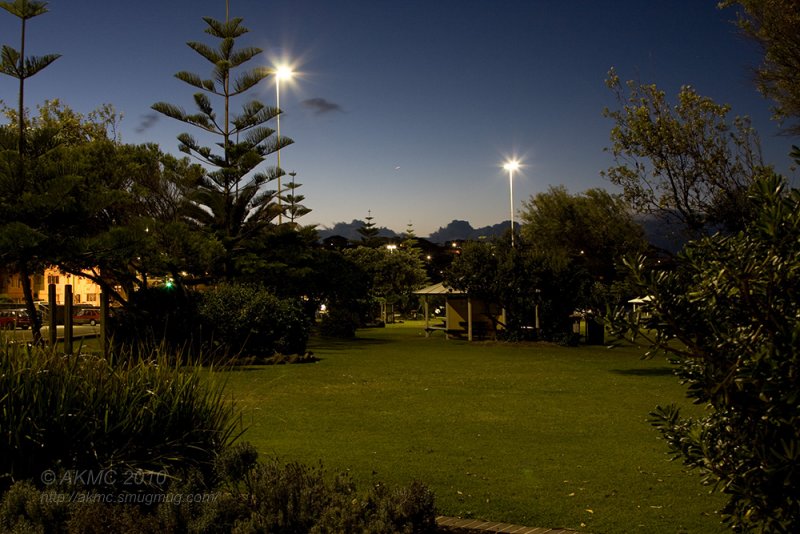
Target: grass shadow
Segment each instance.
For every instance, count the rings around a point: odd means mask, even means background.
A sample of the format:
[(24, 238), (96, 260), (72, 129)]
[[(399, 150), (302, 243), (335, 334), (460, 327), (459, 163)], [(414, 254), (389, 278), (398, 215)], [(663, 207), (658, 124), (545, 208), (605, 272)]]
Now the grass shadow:
[(666, 376), (674, 374), (674, 370), (672, 367), (658, 366), (660, 367), (629, 369), (613, 369), (609, 371), (611, 373), (629, 376), (641, 376), (645, 377)]
[(318, 336), (309, 341), (309, 350), (339, 351), (348, 350), (357, 350), (361, 348), (390, 344), (394, 341), (390, 339), (386, 339), (367, 337), (359, 337), (352, 339), (344, 339), (329, 337)]

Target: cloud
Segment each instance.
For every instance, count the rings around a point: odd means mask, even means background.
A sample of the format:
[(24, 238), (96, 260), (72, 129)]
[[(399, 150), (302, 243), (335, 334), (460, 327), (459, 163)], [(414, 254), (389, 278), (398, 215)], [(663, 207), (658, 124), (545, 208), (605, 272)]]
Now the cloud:
[(141, 116), (140, 124), (135, 128), (135, 133), (143, 133), (155, 125), (159, 118), (159, 115), (155, 113), (149, 113)]
[(316, 97), (302, 101), (301, 104), (307, 109), (311, 110), (316, 115), (320, 115), (335, 112), (343, 112), (342, 107), (336, 103), (320, 97)]

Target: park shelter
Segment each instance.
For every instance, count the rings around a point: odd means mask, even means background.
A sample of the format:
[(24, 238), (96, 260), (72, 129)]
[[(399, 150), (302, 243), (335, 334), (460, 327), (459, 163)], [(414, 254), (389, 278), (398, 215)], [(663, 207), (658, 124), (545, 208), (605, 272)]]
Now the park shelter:
[(649, 308), (654, 298), (649, 295), (647, 296), (634, 298), (627, 301), (628, 303), (632, 305), (632, 310), (634, 314), (641, 313), (643, 317), (649, 316)]
[(644, 297), (637, 297), (628, 301), (628, 304), (632, 305), (633, 313), (634, 317), (649, 318), (650, 316), (650, 307), (653, 302), (653, 298), (652, 295), (648, 295)]
[[(447, 338), (454, 336), (465, 337), (471, 341), (475, 338), (495, 337), (497, 324), (505, 324), (505, 311), (497, 306), (480, 299), (471, 296), (466, 292), (447, 287), (442, 283), (438, 283), (413, 292), (423, 298), (426, 337), (436, 330), (443, 330)], [(432, 324), (430, 314), (429, 303), (430, 297), (445, 296), (445, 314), (443, 323)]]

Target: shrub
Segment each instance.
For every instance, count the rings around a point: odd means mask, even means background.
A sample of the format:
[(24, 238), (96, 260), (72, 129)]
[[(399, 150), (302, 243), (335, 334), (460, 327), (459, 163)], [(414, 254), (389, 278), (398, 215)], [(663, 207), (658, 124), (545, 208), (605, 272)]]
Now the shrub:
[(5, 494), (0, 504), (0, 531), (21, 534), (61, 533), (68, 534), (104, 534), (110, 532), (132, 534), (150, 534), (156, 532), (174, 532), (174, 530), (164, 530), (166, 523), (159, 517), (138, 506), (120, 505), (114, 507), (96, 502), (66, 502), (68, 494), (60, 494), (66, 499), (53, 502), (50, 498), (48, 492), (41, 492), (31, 482), (16, 482)]
[[(310, 467), (299, 463), (284, 464), (275, 459), (260, 464), (253, 446), (245, 443), (230, 447), (217, 460), (217, 472), (220, 485), (215, 488), (215, 499), (203, 503), (183, 501), (179, 504), (164, 501), (151, 506), (99, 502), (74, 502), (53, 504), (29, 482), (16, 483), (0, 501), (0, 530), (15, 532), (67, 532), (71, 533), (116, 532), (155, 532), (219, 534), (236, 533), (297, 533), (338, 534), (344, 532), (356, 532), (380, 534), (436, 532), (434, 497), (427, 487), (417, 481), (406, 487), (391, 489), (377, 482), (361, 493), (348, 476), (338, 476), (331, 482), (321, 466)], [(185, 480), (173, 482), (167, 492), (183, 495), (209, 491), (199, 478), (189, 473)]]
[(263, 288), (249, 285), (229, 284), (222, 284), (204, 293), (199, 308), (204, 330), (204, 336), (216, 350), (221, 350), (230, 354), (248, 356), (270, 356), (277, 352), (283, 354), (304, 354), (310, 330), (310, 324), (299, 302), (292, 299), (280, 299)]
[(554, 337), (554, 340), (558, 345), (568, 347), (577, 347), (580, 343), (581, 336), (577, 333), (571, 332), (567, 332)]
[(160, 286), (146, 288), (133, 292), (126, 307), (116, 312), (110, 323), (113, 341), (117, 352), (132, 353), (136, 356), (145, 355), (159, 348), (170, 354), (199, 354), (199, 318), (196, 294), (185, 290), (184, 286), (177, 285), (169, 288)]
[(45, 471), (52, 471), (57, 477), (62, 470), (115, 470), (117, 483), (122, 483), (122, 471), (158, 472), (174, 476), (193, 468), (210, 475), (215, 457), (234, 438), (238, 423), (233, 405), (224, 398), (222, 388), (209, 385), (196, 367), (182, 368), (162, 355), (155, 355), (153, 361), (132, 358), (122, 363), (113, 363), (99, 357), (83, 355), (72, 357), (61, 356), (52, 351), (34, 348), (26, 351), (8, 345), (0, 354), (0, 490), (15, 480), (33, 479), (39, 481)]
[[(643, 260), (633, 267), (643, 294), (651, 295), (652, 319), (644, 326), (655, 329), (654, 346), (667, 352), (678, 364), (678, 374), (688, 386), (688, 396), (709, 408), (706, 416), (686, 419), (675, 406), (657, 407), (652, 418), (677, 458), (704, 473), (706, 482), (714, 483), (730, 497), (723, 511), (725, 520), (738, 531), (800, 532), (800, 470), (796, 469), (800, 451), (800, 413), (798, 409), (800, 382), (800, 190), (785, 193), (783, 184), (776, 176), (759, 183), (753, 197), (758, 216), (744, 232), (729, 236), (718, 235), (691, 243), (679, 256), (673, 271), (647, 271)], [(633, 323), (634, 333), (647, 333)]]
[(24, 481), (12, 485), (4, 495), (0, 505), (0, 531), (19, 533), (58, 532), (62, 530), (61, 525), (65, 524), (68, 519), (68, 506), (64, 503), (52, 503), (42, 497), (40, 491), (30, 482)]
[(348, 309), (340, 308), (334, 308), (327, 313), (320, 321), (320, 333), (324, 336), (345, 339), (351, 339), (355, 337), (356, 331), (360, 323), (359, 314)]
[[(228, 493), (234, 497), (227, 504), (227, 511), (236, 510), (240, 515), (233, 528), (234, 532), (320, 533), (361, 532), (367, 533), (434, 532), (436, 512), (432, 492), (421, 483), (413, 482), (409, 487), (390, 489), (379, 483), (373, 484), (366, 492), (359, 492), (349, 476), (340, 475), (330, 483), (321, 465), (312, 467), (293, 462), (284, 464), (275, 459), (264, 462), (256, 462), (257, 456), (251, 445), (244, 444), (232, 448), (219, 459), (219, 476), (226, 481)], [(235, 514), (228, 513), (223, 519), (207, 518), (207, 524), (220, 524)]]

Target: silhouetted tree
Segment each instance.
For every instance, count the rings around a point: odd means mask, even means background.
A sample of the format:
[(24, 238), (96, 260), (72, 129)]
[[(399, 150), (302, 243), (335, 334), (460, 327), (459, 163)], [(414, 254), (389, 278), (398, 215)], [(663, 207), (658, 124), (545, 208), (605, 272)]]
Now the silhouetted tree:
[[(227, 279), (236, 275), (238, 258), (246, 248), (246, 241), (259, 235), (280, 212), (276, 191), (263, 189), (265, 185), (284, 173), (280, 168), (255, 171), (268, 155), (292, 143), (290, 139), (273, 137), (274, 131), (265, 125), (281, 111), (255, 100), (244, 103), (239, 114), (232, 114), (231, 107), (235, 98), (243, 95), (273, 73), (262, 66), (246, 70), (235, 76), (234, 71), (260, 54), (263, 50), (253, 47), (235, 48), (236, 39), (248, 32), (240, 18), (229, 18), (222, 22), (205, 16), (206, 33), (220, 41), (216, 48), (199, 42), (188, 42), (188, 46), (212, 65), (212, 78), (204, 79), (196, 74), (184, 71), (175, 74), (178, 79), (200, 90), (193, 95), (197, 113), (189, 113), (179, 106), (161, 102), (152, 105), (154, 110), (220, 138), (221, 154), (201, 144), (192, 136), (186, 133), (179, 135), (179, 149), (214, 169), (205, 176), (189, 197), (190, 202), (185, 213), (195, 224), (213, 233), (225, 249), (223, 273)], [(221, 116), (215, 111), (210, 97), (220, 98), (223, 110)]]
[(304, 195), (300, 195), (295, 191), (303, 185), (295, 181), (296, 172), (290, 172), (291, 181), (285, 186), (286, 190), (286, 194), (281, 197), (287, 206), (286, 210), (290, 224), (295, 224), (296, 220), (311, 212), (311, 209), (303, 205), (302, 203), (305, 199)]
[[(556, 270), (562, 269), (571, 264), (585, 270), (593, 282), (608, 289), (612, 284), (625, 276), (617, 271), (622, 265), (622, 258), (630, 254), (638, 255), (644, 253), (648, 246), (641, 226), (634, 221), (627, 203), (619, 196), (613, 195), (602, 189), (591, 189), (581, 194), (571, 195), (562, 185), (532, 196), (524, 205), (520, 215), (522, 223), (521, 233), (527, 246)], [(605, 303), (598, 303), (601, 308), (605, 309)]]
[(738, 24), (745, 34), (754, 39), (761, 47), (763, 54), (763, 61), (756, 71), (756, 79), (758, 88), (764, 96), (773, 100), (775, 117), (781, 121), (791, 121), (786, 128), (787, 132), (796, 135), (800, 134), (800, 4), (795, 0), (724, 0), (721, 4), (724, 8), (739, 4), (744, 9), (738, 13)]
[(677, 365), (677, 374), (687, 387), (687, 396), (706, 408), (686, 416), (674, 405), (656, 408), (651, 417), (676, 457), (703, 474), (704, 482), (725, 493), (728, 499), (721, 516), (737, 532), (791, 533), (800, 531), (800, 472), (797, 468), (797, 452), (800, 448), (800, 416), (796, 408), (800, 385), (800, 251), (800, 190), (789, 190), (781, 178), (773, 175), (757, 183), (751, 191), (756, 215), (743, 232), (731, 235), (718, 234), (689, 243), (678, 255), (673, 269), (661, 270), (642, 260), (630, 262), (641, 294), (651, 295), (649, 318), (630, 317), (622, 309), (617, 317), (617, 333), (635, 333), (652, 343), (650, 355), (662, 352)]
[[(52, 135), (52, 130), (41, 131), (32, 142), (33, 146), (29, 147), (25, 115), (25, 81), (38, 73), (60, 57), (59, 53), (40, 56), (25, 56), (27, 20), (47, 13), (47, 3), (29, 0), (16, 0), (12, 2), (0, 2), (0, 7), (20, 20), (21, 26), (19, 50), (3, 44), (0, 65), (0, 72), (17, 79), (19, 83), (18, 96), (18, 112), (16, 150), (15, 158), (8, 152), (3, 156), (5, 160), (16, 159), (9, 170), (16, 192), (28, 191), (31, 178), (26, 164), (28, 160), (33, 159), (46, 152), (56, 141)], [(33, 341), (37, 344), (40, 340), (40, 321), (35, 309), (30, 278), (39, 265), (36, 261), (36, 249), (41, 240), (39, 233), (25, 222), (11, 220), (0, 231), (8, 234), (8, 244), (12, 246), (5, 251), (4, 262), (20, 275), (26, 307), (32, 320)], [(23, 199), (17, 198), (17, 203)]]
[(737, 231), (749, 220), (747, 189), (764, 170), (758, 137), (746, 116), (728, 121), (729, 106), (717, 104), (709, 98), (698, 95), (691, 87), (682, 86), (675, 107), (667, 101), (665, 93), (655, 86), (630, 81), (623, 84), (612, 68), (606, 83), (617, 98), (619, 109), (603, 112), (615, 122), (611, 132), (611, 151), (616, 164), (602, 174), (615, 184), (622, 187), (625, 199), (638, 211), (677, 220), (689, 237), (698, 237), (718, 230)]
[(364, 225), (356, 230), (361, 236), (361, 244), (365, 246), (372, 247), (380, 246), (380, 242), (377, 238), (380, 230), (373, 221), (374, 218), (371, 214), (371, 210), (369, 210)]

